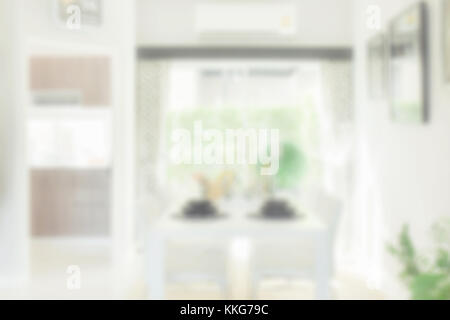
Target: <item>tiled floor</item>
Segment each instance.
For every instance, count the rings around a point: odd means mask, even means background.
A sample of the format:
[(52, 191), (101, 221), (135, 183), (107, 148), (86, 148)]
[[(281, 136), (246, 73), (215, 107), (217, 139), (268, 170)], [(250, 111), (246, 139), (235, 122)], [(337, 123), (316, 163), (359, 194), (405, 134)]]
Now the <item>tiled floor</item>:
[[(32, 247), (32, 263), (31, 281), (26, 285), (20, 288), (0, 289), (0, 299), (117, 299), (144, 299), (148, 296), (142, 266), (130, 271), (133, 276), (125, 288), (117, 289), (108, 253), (108, 245), (103, 243), (82, 243), (64, 242), (55, 243), (47, 241), (34, 241)], [(225, 298), (238, 299), (248, 299), (248, 287), (242, 277), (241, 280), (237, 279), (233, 290), (229, 290), (225, 295), (215, 284), (174, 284), (168, 285), (167, 295), (169, 299), (221, 299)], [(282, 279), (274, 279), (263, 282), (258, 288), (256, 299), (314, 299), (314, 288), (311, 283), (299, 281), (289, 281)], [(340, 273), (336, 278), (333, 284), (333, 299), (383, 299), (382, 293), (370, 289), (360, 280), (354, 277)], [(68, 290), (66, 283), (68, 276), (66, 272), (69, 265), (78, 265), (81, 270), (81, 288), (77, 290)]]

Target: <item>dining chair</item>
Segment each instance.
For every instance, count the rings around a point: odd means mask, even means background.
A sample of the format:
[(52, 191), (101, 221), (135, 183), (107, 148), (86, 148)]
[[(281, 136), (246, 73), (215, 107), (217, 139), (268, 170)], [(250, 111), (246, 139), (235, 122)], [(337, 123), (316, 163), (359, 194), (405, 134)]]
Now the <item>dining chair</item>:
[(211, 239), (199, 238), (197, 239), (191, 239), (173, 240), (169, 241), (167, 247), (165, 255), (166, 277), (165, 281), (169, 284), (176, 284), (191, 285), (208, 283), (217, 285), (224, 298), (229, 294), (227, 276), (228, 269), (227, 267), (229, 252), (227, 244), (225, 241)]
[[(314, 280), (316, 271), (316, 253), (315, 243), (309, 239), (305, 238), (299, 239), (268, 239), (255, 241), (252, 245), (250, 266), (252, 282), (251, 286), (253, 299), (257, 297), (258, 288), (262, 280), (270, 278), (281, 278), (289, 280), (299, 279)], [(331, 248), (335, 241), (336, 231), (341, 211), (341, 202), (335, 198), (321, 191), (312, 191), (308, 196), (309, 205), (306, 205), (326, 226), (330, 235), (329, 238)], [(331, 270), (334, 264), (331, 261)]]

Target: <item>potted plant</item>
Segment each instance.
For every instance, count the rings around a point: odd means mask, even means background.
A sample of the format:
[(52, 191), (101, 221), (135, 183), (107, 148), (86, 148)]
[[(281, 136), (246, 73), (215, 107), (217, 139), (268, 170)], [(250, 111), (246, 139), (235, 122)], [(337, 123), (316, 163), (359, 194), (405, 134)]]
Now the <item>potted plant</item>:
[(408, 225), (404, 225), (399, 235), (397, 244), (388, 246), (390, 253), (396, 257), (402, 265), (402, 269), (400, 276), (403, 281), (408, 287), (411, 293), (411, 298), (418, 300), (450, 300), (450, 220), (446, 220), (434, 224), (432, 228), (432, 235), (434, 239), (435, 249), (431, 258), (423, 258), (417, 251), (411, 239)]

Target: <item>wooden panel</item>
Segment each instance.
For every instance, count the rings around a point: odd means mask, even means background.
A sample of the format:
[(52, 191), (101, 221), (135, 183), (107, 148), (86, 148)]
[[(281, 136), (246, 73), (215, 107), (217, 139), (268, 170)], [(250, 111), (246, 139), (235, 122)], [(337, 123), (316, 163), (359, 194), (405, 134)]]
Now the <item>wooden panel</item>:
[(97, 56), (87, 57), (61, 57), (35, 56), (30, 59), (30, 88), (32, 92), (59, 91), (73, 91), (77, 92), (81, 95), (82, 105), (87, 106), (104, 106), (110, 104), (110, 85), (111, 81), (110, 68), (110, 62), (108, 57)]
[(110, 189), (110, 170), (80, 170), (58, 169), (32, 169), (31, 174), (31, 192), (32, 230), (34, 236), (75, 236), (80, 235), (97, 236), (108, 235), (109, 231)]

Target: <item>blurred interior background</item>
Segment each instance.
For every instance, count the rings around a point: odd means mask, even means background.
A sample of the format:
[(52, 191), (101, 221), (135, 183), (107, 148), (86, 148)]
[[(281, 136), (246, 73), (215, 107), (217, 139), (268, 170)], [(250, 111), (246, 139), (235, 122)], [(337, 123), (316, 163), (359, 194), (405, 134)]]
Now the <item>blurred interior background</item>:
[[(132, 0), (0, 0), (0, 298), (86, 299), (209, 298), (233, 299), (262, 298), (303, 299), (450, 299), (450, 23), (450, 0), (243, 0)], [(279, 129), (279, 168), (275, 176), (260, 175), (260, 165), (224, 164), (174, 164), (170, 159), (173, 132), (181, 127), (191, 131), (200, 120), (205, 129)], [(178, 218), (197, 205), (227, 217), (208, 222)], [(252, 213), (263, 217), (272, 204), (279, 212), (289, 207), (296, 217), (252, 220)]]

